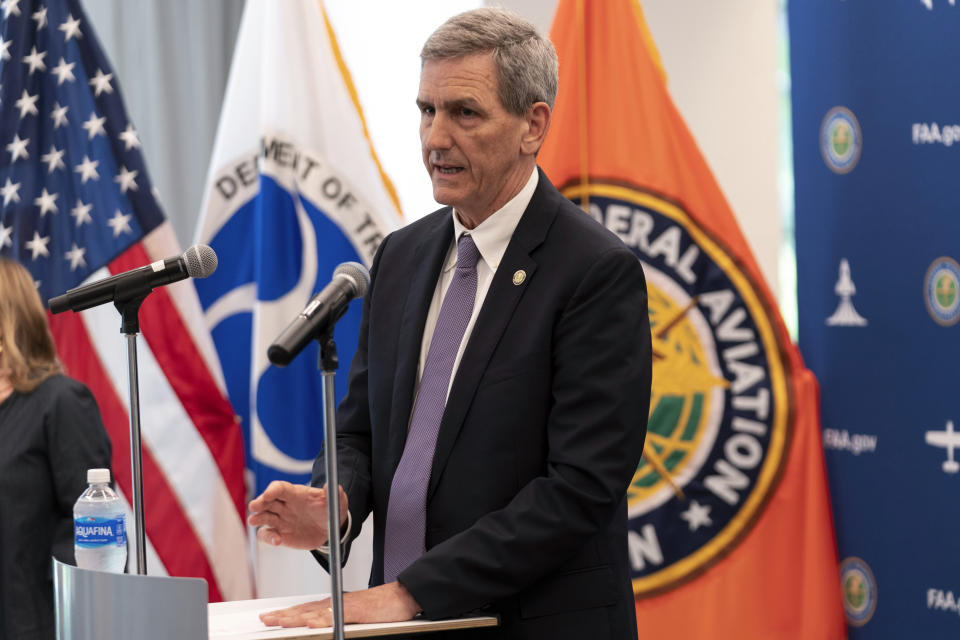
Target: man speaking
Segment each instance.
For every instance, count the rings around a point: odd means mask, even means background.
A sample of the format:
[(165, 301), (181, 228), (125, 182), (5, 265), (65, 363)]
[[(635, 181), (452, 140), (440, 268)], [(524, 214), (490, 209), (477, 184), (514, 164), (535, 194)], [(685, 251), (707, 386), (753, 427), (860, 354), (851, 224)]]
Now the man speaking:
[[(484, 8), (458, 15), (437, 29), (423, 46), (418, 105), (423, 160), (432, 181), (434, 198), (446, 207), (386, 237), (374, 258), (356, 355), (350, 368), (348, 391), (337, 413), (343, 528), (331, 538), (354, 538), (357, 526), (373, 512), (374, 554), (370, 589), (344, 595), (344, 622), (381, 622), (448, 617), (478, 611), (501, 616), (500, 628), (471, 631), (455, 637), (530, 639), (635, 639), (636, 626), (627, 557), (625, 493), (643, 449), (651, 385), (651, 350), (644, 276), (637, 258), (617, 238), (560, 195), (534, 161), (548, 129), (558, 81), (556, 52), (529, 23), (501, 9)], [(317, 461), (312, 488), (276, 482), (250, 504), (250, 524), (260, 526), (258, 538), (272, 544), (312, 550), (328, 543), (323, 464)], [(266, 624), (331, 626), (331, 613), (325, 600), (261, 616)], [(348, 509), (354, 530), (346, 531)]]

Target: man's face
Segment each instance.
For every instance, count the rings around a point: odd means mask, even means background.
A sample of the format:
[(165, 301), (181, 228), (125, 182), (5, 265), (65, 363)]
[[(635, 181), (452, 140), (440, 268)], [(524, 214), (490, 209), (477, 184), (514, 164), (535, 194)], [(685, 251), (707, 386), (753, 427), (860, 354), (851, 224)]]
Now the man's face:
[(420, 132), (423, 160), (432, 181), (434, 198), (439, 203), (455, 207), (464, 223), (472, 228), (509, 201), (525, 184), (533, 167), (533, 156), (522, 152), (521, 140), (528, 127), (525, 118), (508, 112), (502, 105), (498, 96), (498, 78), (492, 54), (476, 54), (459, 58), (426, 61), (422, 67), (417, 103), (421, 111)]

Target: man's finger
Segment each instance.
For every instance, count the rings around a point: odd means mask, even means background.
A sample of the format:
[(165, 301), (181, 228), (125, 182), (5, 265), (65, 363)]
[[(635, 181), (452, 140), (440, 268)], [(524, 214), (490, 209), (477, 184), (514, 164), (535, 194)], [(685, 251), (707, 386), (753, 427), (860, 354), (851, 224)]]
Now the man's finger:
[(331, 627), (332, 619), (332, 613), (328, 607), (329, 601), (306, 603), (285, 609), (265, 613), (260, 615), (261, 622), (269, 626), (295, 627), (302, 626), (307, 626), (315, 628)]
[[(290, 508), (287, 503), (276, 500), (271, 501), (265, 501), (260, 504), (255, 504), (251, 502), (248, 509), (251, 515), (269, 514), (274, 514), (278, 517), (285, 520), (294, 518), (298, 515), (296, 510)], [(265, 524), (261, 522), (256, 524)]]
[(288, 482), (275, 480), (270, 483), (261, 495), (252, 502), (263, 501), (267, 502), (276, 500), (285, 501), (295, 486)]
[(264, 624), (268, 626), (276, 626), (279, 616), (277, 610), (272, 612), (266, 612), (259, 615), (259, 617)]
[(305, 625), (311, 628), (326, 628), (332, 626), (332, 616), (324, 616), (319, 616), (313, 617), (305, 620)]
[(252, 526), (257, 527), (266, 524), (264, 521), (265, 514), (269, 512), (263, 511), (258, 512), (254, 512), (250, 513), (247, 517), (247, 523)]
[[(286, 609), (281, 609), (265, 612), (259, 615), (260, 619), (266, 624), (272, 626), (279, 625), (281, 619), (290, 617), (293, 608), (284, 608)], [(258, 538), (260, 532), (258, 530)]]
[(251, 514), (248, 518), (248, 523), (252, 526), (265, 526), (277, 529), (291, 529), (289, 521), (280, 515), (269, 511)]
[(302, 621), (301, 616), (290, 616), (286, 617), (280, 617), (278, 624), (283, 627), (288, 628), (305, 626)]
[(293, 606), (283, 611), (289, 615), (303, 615), (307, 617), (319, 615), (327, 611), (327, 607), (329, 607), (329, 600), (322, 601), (313, 601)]
[(297, 611), (295, 617), (301, 625), (316, 628), (328, 627), (332, 625), (332, 610), (330, 607), (330, 599), (322, 601), (317, 601), (306, 603), (297, 607), (293, 607), (290, 611)]
[(282, 535), (277, 530), (270, 527), (261, 527), (257, 529), (256, 536), (258, 540), (276, 547), (281, 544), (283, 539)]
[(277, 618), (304, 618), (322, 616), (329, 611), (330, 603), (329, 599), (321, 601), (313, 601), (304, 603), (290, 607), (267, 612), (260, 615), (262, 620), (266, 617)]
[(248, 503), (248, 509), (252, 511), (262, 511), (277, 503), (276, 496), (278, 494), (268, 495), (267, 495), (266, 491), (259, 496), (255, 498)]

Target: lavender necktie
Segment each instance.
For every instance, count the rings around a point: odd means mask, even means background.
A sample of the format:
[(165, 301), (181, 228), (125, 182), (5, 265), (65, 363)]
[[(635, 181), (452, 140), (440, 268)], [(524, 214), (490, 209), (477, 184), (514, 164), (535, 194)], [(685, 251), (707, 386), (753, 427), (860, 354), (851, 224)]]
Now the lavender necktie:
[(471, 237), (464, 234), (459, 240), (455, 273), (443, 300), (425, 363), (410, 423), (404, 451), (392, 481), (385, 524), (384, 582), (391, 582), (425, 551), (425, 502), (438, 432), (444, 410), (453, 366), (466, 328), (472, 314), (477, 288), (476, 267), (480, 254)]

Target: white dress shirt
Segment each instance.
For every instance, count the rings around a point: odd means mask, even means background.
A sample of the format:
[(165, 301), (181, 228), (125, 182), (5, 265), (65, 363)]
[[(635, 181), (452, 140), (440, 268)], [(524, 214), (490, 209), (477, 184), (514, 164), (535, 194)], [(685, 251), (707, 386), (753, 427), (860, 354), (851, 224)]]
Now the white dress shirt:
[(453, 210), (454, 232), (434, 293), (428, 313), (423, 335), (417, 375), (417, 388), (421, 377), (444, 296), (451, 282), (457, 259), (457, 241), (464, 232), (471, 236), (480, 253), (477, 265), (477, 291), (472, 313), (461, 341), (451, 374), (448, 394), (478, 315), (494, 275), (512, 236), (535, 191), (539, 178), (536, 166), (525, 186), (506, 204), (473, 229), (466, 229)]

